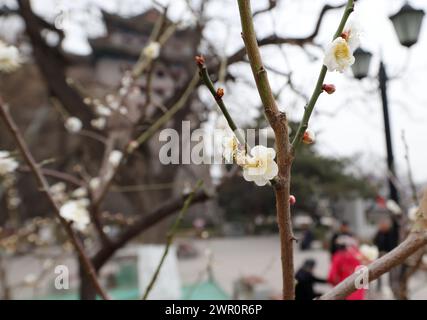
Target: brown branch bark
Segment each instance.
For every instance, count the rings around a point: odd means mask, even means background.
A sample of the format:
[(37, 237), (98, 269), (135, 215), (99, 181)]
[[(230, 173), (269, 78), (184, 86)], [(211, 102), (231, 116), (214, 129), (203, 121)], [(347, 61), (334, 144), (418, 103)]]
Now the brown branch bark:
[(286, 115), (279, 110), (270, 86), (266, 70), (263, 65), (257, 41), (253, 23), (251, 7), (249, 0), (238, 0), (242, 29), (242, 35), (257, 87), (267, 118), (275, 133), (277, 154), (277, 161), (279, 168), (278, 176), (274, 185), (276, 200), (276, 210), (280, 236), (281, 250), (283, 290), (283, 299), (290, 300), (294, 300), (294, 276), (293, 253), (293, 235), (289, 202), (290, 190), (290, 182), (291, 166), (293, 158), (291, 153), (287, 121)]
[[(393, 268), (405, 262), (406, 259), (427, 244), (427, 190), (426, 188), (424, 195), (417, 213), (417, 217), (411, 232), (405, 240), (400, 245), (390, 252), (367, 266), (368, 268), (368, 278), (369, 282), (373, 281)], [(334, 300), (345, 299), (350, 294), (356, 290), (356, 281), (359, 275), (355, 273), (348, 277), (327, 293), (320, 297), (320, 300)]]
[[(136, 221), (133, 225), (128, 228), (112, 242), (110, 246), (105, 246), (98, 251), (92, 259), (94, 266), (97, 270), (103, 266), (105, 262), (113, 256), (115, 252), (141, 233), (153, 226), (167, 217), (173, 214), (178, 210), (183, 207), (185, 201), (185, 197), (180, 197), (169, 200), (161, 206), (153, 210), (152, 212)], [(191, 203), (192, 205), (209, 199), (209, 196), (204, 190), (196, 192)]]
[(87, 256), (82, 245), (73, 230), (71, 224), (60, 215), (60, 208), (51, 195), (49, 189), (49, 185), (46, 179), (32, 155), (17, 126), (7, 110), (3, 102), (0, 97), (0, 115), (3, 119), (8, 129), (12, 135), (23, 157), (32, 171), (42, 192), (45, 193), (52, 207), (57, 218), (58, 218), (75, 249), (84, 267), (87, 274), (97, 291), (103, 299), (110, 299), (104, 291), (98, 282), (95, 270), (91, 262)]
[[(369, 274), (369, 282), (376, 280), (376, 279), (393, 268), (403, 263), (408, 257), (427, 244), (427, 232), (414, 232), (409, 235), (408, 238), (392, 251), (375, 261), (368, 266)], [(355, 284), (358, 276), (357, 274), (353, 274), (347, 278), (327, 293), (321, 296), (319, 300), (339, 300), (344, 299), (349, 295), (356, 290)]]
[[(309, 35), (305, 37), (280, 37), (276, 35), (271, 35), (259, 40), (257, 45), (260, 47), (268, 45), (273, 45), (286, 44), (299, 46), (301, 47), (307, 44), (312, 43), (318, 34), (322, 23), (325, 16), (328, 11), (342, 8), (346, 5), (344, 4), (335, 6), (329, 5), (324, 6), (321, 11), (316, 22), (313, 32)], [(243, 47), (230, 56), (227, 60), (227, 64), (230, 65), (238, 62), (243, 61), (246, 54), (246, 49)]]
[(45, 80), (52, 95), (58, 98), (58, 99), (69, 113), (80, 118), (85, 126), (89, 127), (92, 114), (90, 110), (83, 101), (78, 92), (68, 85), (66, 78), (65, 66), (65, 61), (61, 52), (56, 48), (48, 46), (41, 35), (42, 28), (47, 27), (40, 22), (40, 18), (36, 16), (32, 10), (31, 5), (29, 0), (18, 0), (19, 8), (19, 12), (25, 23), (26, 32), (31, 42), (34, 58)]

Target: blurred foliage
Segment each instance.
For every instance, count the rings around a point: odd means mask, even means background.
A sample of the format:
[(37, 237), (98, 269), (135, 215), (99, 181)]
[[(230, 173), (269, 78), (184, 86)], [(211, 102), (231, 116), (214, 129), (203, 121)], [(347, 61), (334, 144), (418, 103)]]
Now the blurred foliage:
[[(348, 169), (351, 164), (351, 159), (335, 158), (328, 157), (318, 154), (312, 146), (303, 145), (298, 151), (297, 159), (294, 163), (292, 171), (291, 193), (296, 197), (297, 201), (293, 211), (304, 211), (311, 214), (317, 214), (319, 199), (326, 199), (332, 203), (338, 199), (348, 197), (356, 197), (369, 198), (375, 196), (375, 189), (367, 179), (350, 174)], [(246, 182), (242, 177), (237, 176), (228, 181), (221, 189), (219, 196), (219, 205), (224, 209), (227, 219), (232, 221), (251, 219), (258, 215), (275, 215), (275, 208), (274, 193), (271, 187), (258, 187), (253, 183)], [(296, 124), (291, 124), (292, 129)]]

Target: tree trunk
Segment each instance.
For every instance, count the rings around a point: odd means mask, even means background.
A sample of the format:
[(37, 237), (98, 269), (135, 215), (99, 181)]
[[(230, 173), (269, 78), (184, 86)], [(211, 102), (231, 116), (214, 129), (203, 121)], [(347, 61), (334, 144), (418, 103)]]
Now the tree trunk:
[(79, 289), (79, 294), (80, 300), (95, 300), (97, 295), (96, 293), (96, 289), (94, 287), (92, 282), (88, 276), (79, 258), (79, 276), (80, 280)]

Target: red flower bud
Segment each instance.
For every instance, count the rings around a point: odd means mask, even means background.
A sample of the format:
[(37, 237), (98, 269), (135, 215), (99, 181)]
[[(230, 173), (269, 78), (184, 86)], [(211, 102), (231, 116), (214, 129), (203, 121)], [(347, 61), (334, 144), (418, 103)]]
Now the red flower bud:
[(196, 56), (195, 59), (196, 62), (198, 66), (204, 66), (205, 62), (205, 58), (201, 55), (200, 56)]
[(347, 41), (348, 41), (349, 37), (349, 32), (347, 31), (341, 33), (341, 38), (342, 38)]
[(296, 201), (296, 199), (294, 195), (290, 195), (289, 200), (290, 205), (295, 205)]
[(216, 92), (216, 97), (214, 97), (218, 100), (222, 99), (222, 98), (224, 95), (224, 89), (222, 88), (218, 88)]
[(307, 130), (304, 132), (303, 139), (302, 139), (304, 144), (313, 144), (315, 140), (315, 136), (314, 133), (309, 130)]
[(323, 90), (324, 91), (329, 94), (333, 94), (336, 90), (336, 89), (335, 85), (331, 84), (323, 84), (322, 88)]

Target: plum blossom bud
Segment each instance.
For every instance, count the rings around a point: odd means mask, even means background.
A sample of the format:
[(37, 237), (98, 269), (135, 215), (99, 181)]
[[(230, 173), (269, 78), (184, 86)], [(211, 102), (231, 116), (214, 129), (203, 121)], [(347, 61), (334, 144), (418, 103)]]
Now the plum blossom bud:
[(100, 178), (99, 177), (96, 177), (92, 178), (89, 182), (89, 186), (92, 191), (94, 191), (98, 189), (101, 185), (101, 181), (102, 182)]
[(322, 89), (324, 91), (328, 94), (333, 94), (336, 90), (336, 89), (335, 85), (331, 84), (323, 84)]
[(200, 56), (196, 56), (195, 59), (196, 62), (198, 66), (203, 66), (205, 63), (205, 59), (201, 54)]
[(222, 88), (218, 88), (216, 92), (216, 94), (215, 99), (218, 100), (222, 99), (222, 98), (224, 95), (224, 89)]
[(95, 111), (97, 114), (98, 115), (102, 117), (109, 117), (111, 114), (112, 113), (110, 109), (107, 107), (101, 104), (100, 104), (96, 106), (96, 110)]
[(289, 200), (289, 202), (291, 206), (295, 205), (296, 201), (296, 197), (294, 195), (290, 195)]
[(14, 71), (19, 68), (21, 61), (21, 60), (18, 49), (17, 48), (13, 46), (9, 46), (0, 40), (0, 72), (9, 73)]
[(315, 135), (312, 131), (308, 130), (306, 130), (303, 136), (303, 140), (302, 138), (303, 143), (309, 145), (309, 144), (313, 144), (315, 140)]
[(90, 121), (92, 122), (90, 122), (92, 126), (93, 127), (99, 130), (101, 130), (105, 129), (107, 120), (103, 117), (99, 117), (101, 118), (97, 118)]
[(359, 250), (361, 254), (362, 254), (364, 258), (370, 261), (373, 261), (377, 259), (379, 255), (379, 251), (377, 247), (375, 246), (371, 246), (364, 244), (359, 247)]
[(69, 117), (65, 122), (65, 126), (66, 130), (70, 133), (77, 133), (80, 131), (81, 131), (83, 125), (82, 124), (81, 120), (76, 117)]
[(10, 153), (6, 151), (0, 151), (0, 177), (4, 176), (15, 171), (16, 170), (18, 166), (18, 162), (10, 156)]
[(121, 162), (123, 157), (123, 153), (122, 152), (117, 150), (114, 150), (110, 153), (108, 161), (114, 166), (112, 167), (117, 167), (120, 163)]
[(160, 52), (160, 44), (157, 42), (150, 42), (143, 50), (143, 54), (149, 59), (155, 59), (159, 56)]

